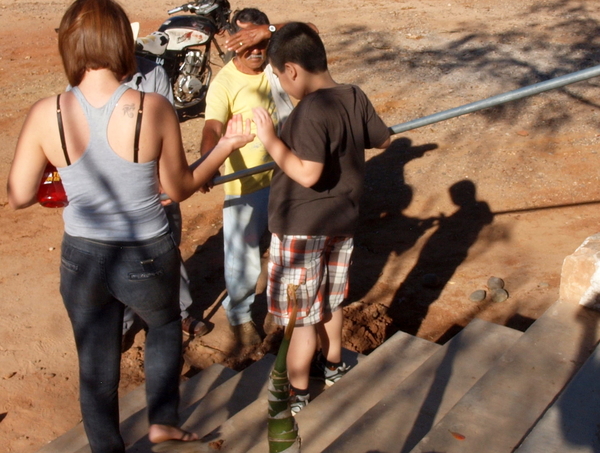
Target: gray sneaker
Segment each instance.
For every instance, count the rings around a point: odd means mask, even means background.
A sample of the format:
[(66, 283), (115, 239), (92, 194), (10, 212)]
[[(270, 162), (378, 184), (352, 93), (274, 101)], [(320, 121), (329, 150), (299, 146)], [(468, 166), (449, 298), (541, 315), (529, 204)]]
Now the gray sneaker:
[(290, 399), (290, 407), (292, 415), (294, 416), (304, 408), (308, 403), (310, 399), (310, 394), (304, 395), (297, 395), (291, 392)]
[(325, 381), (326, 386), (331, 386), (344, 376), (349, 371), (351, 367), (342, 362), (339, 366), (332, 368), (326, 365), (326, 360), (320, 350), (311, 365), (310, 376)]

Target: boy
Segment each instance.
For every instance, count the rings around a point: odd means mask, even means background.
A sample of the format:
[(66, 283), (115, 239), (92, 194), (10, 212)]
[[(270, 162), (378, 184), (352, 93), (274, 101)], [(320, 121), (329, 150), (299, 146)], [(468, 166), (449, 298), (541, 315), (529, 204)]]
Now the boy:
[(348, 369), (341, 359), (341, 340), (343, 317), (341, 306), (348, 290), (348, 271), (364, 178), (364, 148), (386, 148), (390, 142), (390, 133), (364, 93), (357, 86), (337, 84), (328, 72), (325, 48), (318, 34), (304, 23), (289, 23), (273, 34), (267, 50), (267, 57), (284, 90), (300, 102), (291, 113), (278, 138), (268, 112), (260, 107), (253, 110), (258, 136), (277, 165), (272, 179), (269, 203), (269, 228), (272, 234), (271, 241), (267, 295), (270, 311), (279, 325), (288, 324), (292, 307), (288, 307), (287, 290), (288, 285), (297, 286), (298, 315), (287, 358), (287, 367), (292, 390), (292, 413), (298, 413), (309, 401), (308, 387), (311, 364), (319, 339), (321, 347), (314, 365), (328, 385), (335, 383)]

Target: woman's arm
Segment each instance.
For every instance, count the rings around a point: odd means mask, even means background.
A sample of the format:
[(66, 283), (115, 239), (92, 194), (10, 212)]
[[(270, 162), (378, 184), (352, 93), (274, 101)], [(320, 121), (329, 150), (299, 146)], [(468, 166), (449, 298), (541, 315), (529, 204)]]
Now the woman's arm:
[(236, 149), (240, 148), (254, 139), (254, 134), (250, 134), (250, 119), (243, 123), (241, 115), (236, 115), (228, 122), (225, 135), (220, 138), (212, 150), (204, 154), (200, 163), (192, 170), (189, 166), (184, 153), (178, 119), (172, 108), (172, 115), (160, 115), (164, 130), (162, 140), (163, 145), (159, 162), (159, 178), (164, 190), (173, 201), (180, 202), (186, 199), (209, 181), (215, 174), (228, 156)]
[(19, 136), (12, 164), (9, 172), (7, 186), (8, 203), (14, 209), (21, 209), (35, 204), (37, 200), (37, 193), (42, 175), (48, 161), (42, 147), (42, 138), (48, 131), (48, 102), (54, 102), (55, 98), (48, 98), (37, 102), (31, 109), (26, 118)]

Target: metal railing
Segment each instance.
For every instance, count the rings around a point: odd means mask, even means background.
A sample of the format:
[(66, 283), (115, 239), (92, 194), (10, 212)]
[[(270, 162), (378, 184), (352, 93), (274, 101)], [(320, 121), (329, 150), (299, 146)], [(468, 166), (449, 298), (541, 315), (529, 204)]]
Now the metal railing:
[[(589, 79), (600, 75), (600, 66), (594, 66), (594, 67), (572, 73), (532, 85), (514, 90), (485, 99), (447, 110), (390, 127), (391, 134), (396, 134), (439, 122), (481, 110), (535, 95), (547, 91)], [(259, 166), (243, 170), (227, 175), (217, 177), (212, 180), (215, 185), (220, 184), (251, 175), (273, 169), (275, 165), (274, 161)]]

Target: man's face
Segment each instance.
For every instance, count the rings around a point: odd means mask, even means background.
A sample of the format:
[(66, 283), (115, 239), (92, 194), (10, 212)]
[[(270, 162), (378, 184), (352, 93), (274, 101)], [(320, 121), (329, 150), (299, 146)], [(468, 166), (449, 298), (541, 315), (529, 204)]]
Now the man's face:
[[(266, 64), (266, 51), (268, 43), (268, 40), (264, 40), (259, 43), (246, 49), (241, 53), (237, 53), (238, 60), (242, 67), (242, 71), (251, 74), (261, 73), (263, 71)], [(246, 23), (238, 23), (241, 28), (245, 28), (252, 24)]]

